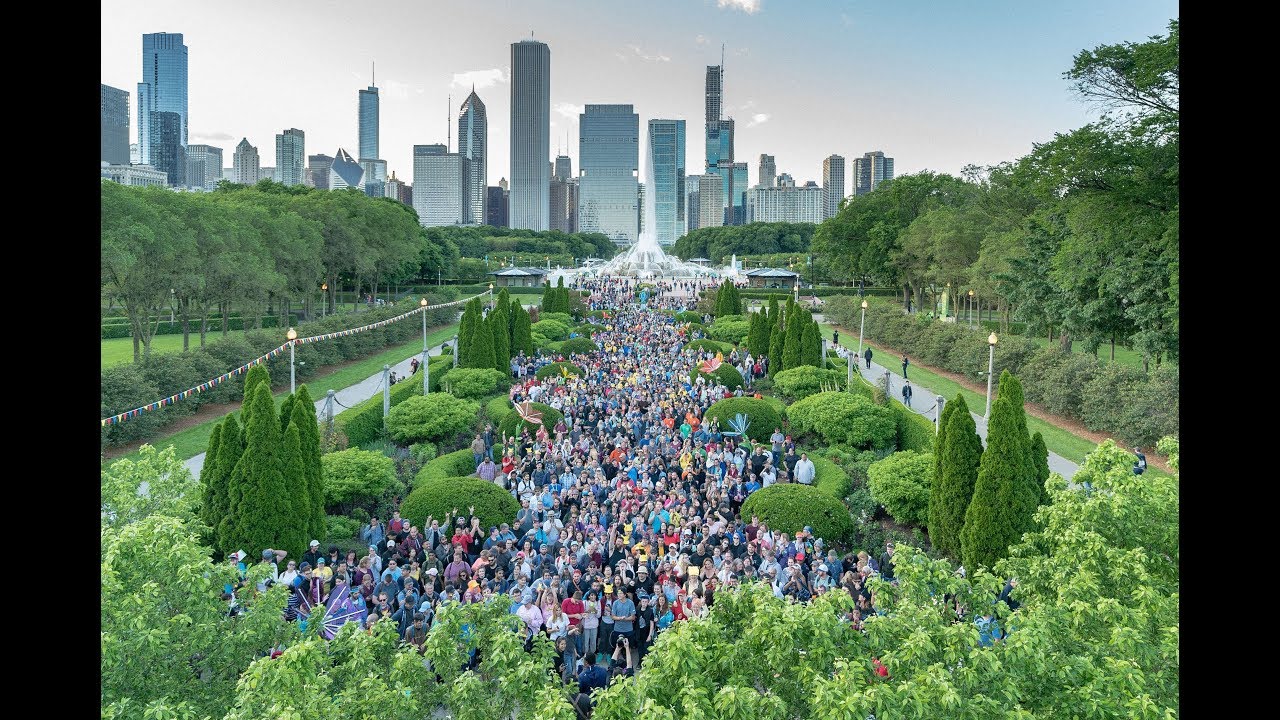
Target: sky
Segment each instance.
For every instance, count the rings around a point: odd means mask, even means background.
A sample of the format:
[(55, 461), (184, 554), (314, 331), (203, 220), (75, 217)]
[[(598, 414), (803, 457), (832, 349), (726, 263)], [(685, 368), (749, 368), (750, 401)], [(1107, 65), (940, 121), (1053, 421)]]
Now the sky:
[(450, 114), (456, 151), (458, 107), (474, 86), (488, 111), (488, 185), (509, 176), (510, 44), (531, 37), (550, 45), (551, 156), (567, 154), (578, 172), (578, 114), (587, 103), (631, 103), (640, 117), (642, 178), (646, 123), (651, 117), (687, 120), (687, 174), (700, 174), (703, 162), (705, 68), (725, 58), (724, 113), (736, 120), (735, 160), (748, 163), (750, 184), (756, 185), (759, 154), (775, 155), (777, 172), (821, 183), (822, 160), (833, 153), (846, 157), (846, 192), (851, 194), (852, 159), (877, 149), (894, 158), (896, 175), (928, 170), (957, 174), (966, 164), (989, 165), (1021, 157), (1041, 142), (1097, 119), (1096, 113), (1073, 95), (1062, 74), (1081, 50), (1163, 34), (1178, 11), (1175, 0), (1032, 0), (630, 0), (385, 0), (376, 4), (331, 0), (112, 0), (101, 3), (101, 82), (130, 92), (130, 142), (137, 142), (136, 87), (142, 72), (141, 35), (156, 32), (184, 33), (189, 65), (189, 141), (222, 147), (226, 167), (242, 137), (258, 148), (263, 166), (274, 165), (275, 135), (295, 126), (305, 132), (305, 153), (334, 155), (340, 146), (356, 155), (358, 91), (369, 85), (374, 62), (381, 101), (380, 153), (399, 178), (412, 182), (412, 145), (445, 142)]

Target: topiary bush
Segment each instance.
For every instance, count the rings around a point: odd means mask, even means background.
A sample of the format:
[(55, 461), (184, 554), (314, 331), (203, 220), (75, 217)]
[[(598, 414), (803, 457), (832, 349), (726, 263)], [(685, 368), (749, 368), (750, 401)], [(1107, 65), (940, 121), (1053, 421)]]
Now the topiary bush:
[(846, 372), (818, 368), (813, 366), (804, 365), (777, 373), (773, 380), (775, 388), (785, 396), (798, 400), (819, 392), (823, 392), (823, 386), (830, 388), (834, 386), (843, 387), (846, 377)]
[(709, 375), (700, 371), (696, 366), (689, 378), (691, 384), (696, 383), (697, 378), (702, 377), (707, 378), (709, 383), (713, 379), (731, 390), (733, 390), (744, 386), (744, 380), (741, 373), (732, 365), (725, 360), (714, 372)]
[(685, 323), (702, 323), (703, 317), (698, 313), (690, 311), (683, 311), (675, 314), (675, 318), (678, 322)]
[(497, 428), (505, 416), (514, 411), (509, 398), (506, 394), (501, 394), (489, 400), (485, 405), (485, 414), (488, 422), (492, 423)]
[(934, 456), (930, 453), (920, 453), (906, 449), (871, 464), (868, 469), (869, 487), (873, 496), (897, 522), (917, 525), (927, 525), (930, 493), (934, 468)]
[(496, 526), (503, 522), (512, 523), (521, 504), (509, 493), (493, 483), (475, 478), (461, 477), (447, 477), (419, 482), (399, 507), (402, 516), (420, 527), (429, 526), (428, 517), (442, 521), (454, 509), (465, 515), (472, 505), (483, 529)]
[(535, 377), (539, 380), (544, 380), (550, 377), (557, 377), (562, 375), (566, 368), (570, 374), (579, 377), (585, 377), (586, 373), (580, 366), (569, 362), (554, 362), (538, 369), (535, 373)]
[(744, 397), (745, 398), (726, 398), (711, 405), (705, 413), (704, 419), (708, 421), (712, 418), (718, 418), (721, 431), (733, 431), (730, 422), (739, 412), (748, 416), (749, 422), (746, 435), (755, 441), (767, 441), (775, 428), (780, 428), (783, 422), (781, 416), (772, 404), (764, 400)]
[[(519, 437), (521, 429), (527, 429), (532, 436), (537, 430), (537, 425), (525, 422), (514, 410), (504, 418), (498, 427), (500, 437)], [(558, 421), (563, 418), (562, 412), (542, 403), (533, 402), (532, 407), (542, 412), (542, 425), (550, 432)]]
[(439, 456), (424, 465), (417, 475), (414, 481), (414, 488), (426, 481), (450, 477), (463, 477), (474, 474), (475, 468), (473, 455), (469, 447)]
[(569, 313), (559, 312), (543, 312), (539, 317), (539, 321), (548, 320), (559, 322), (567, 326), (572, 326), (574, 323), (573, 317)]
[(480, 404), (443, 393), (433, 393), (427, 396), (415, 396), (392, 408), (386, 419), (387, 430), (400, 445), (424, 441), (437, 442), (451, 442), (461, 433), (472, 427), (476, 421)]
[(531, 325), (531, 332), (536, 335), (541, 335), (549, 340), (563, 340), (568, 338), (570, 323), (552, 319), (546, 319), (546, 313), (543, 313), (544, 318)]
[(756, 514), (773, 529), (791, 534), (803, 529), (807, 526), (812, 527), (814, 534), (830, 544), (846, 545), (853, 537), (854, 525), (848, 509), (842, 502), (816, 487), (796, 484), (776, 484), (752, 493), (742, 506), (741, 513), (744, 518)]
[(897, 419), (892, 410), (872, 403), (862, 396), (854, 393), (824, 392), (811, 395), (789, 406), (786, 414), (796, 434), (810, 433), (825, 440), (827, 444), (846, 444), (858, 449), (893, 447), (897, 437)]
[(810, 461), (813, 462), (815, 468), (814, 487), (839, 500), (843, 499), (851, 492), (853, 485), (850, 475), (840, 466), (830, 460), (815, 453), (808, 453)]
[(534, 346), (535, 350), (545, 350), (549, 348), (552, 341), (548, 338), (540, 333), (532, 332), (530, 336), (532, 342)]
[(504, 389), (510, 384), (510, 375), (493, 368), (464, 368), (460, 367), (448, 370), (440, 380), (448, 393), (463, 399), (479, 399), (490, 395), (499, 390)]
[(707, 339), (698, 339), (690, 342), (685, 345), (685, 349), (692, 349), (698, 352), (722, 353), (726, 356), (733, 351), (733, 345), (730, 343)]
[(728, 315), (723, 317), (718, 317), (711, 325), (706, 328), (706, 333), (714, 340), (725, 342), (742, 342), (750, 330), (750, 322), (744, 315)]
[(933, 451), (936, 434), (934, 424), (926, 417), (914, 412), (895, 400), (890, 407), (895, 415), (896, 427), (896, 447), (900, 450), (911, 450), (927, 453)]
[(322, 474), (325, 491), (325, 505), (328, 512), (343, 515), (348, 514), (353, 507), (370, 505), (383, 495), (387, 490), (397, 483), (394, 461), (382, 453), (353, 448), (323, 455), (321, 459)]
[(580, 336), (567, 339), (562, 344), (559, 350), (567, 356), (577, 354), (586, 354), (595, 352), (599, 349), (595, 342), (587, 337)]

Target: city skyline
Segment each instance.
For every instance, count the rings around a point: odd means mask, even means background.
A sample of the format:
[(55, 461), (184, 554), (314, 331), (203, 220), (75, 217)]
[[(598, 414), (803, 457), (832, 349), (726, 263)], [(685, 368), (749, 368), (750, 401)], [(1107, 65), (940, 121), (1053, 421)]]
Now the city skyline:
[[(735, 160), (773, 155), (778, 170), (802, 181), (820, 179), (822, 160), (833, 153), (854, 159), (876, 148), (897, 159), (896, 176), (927, 169), (955, 174), (968, 162), (982, 165), (1017, 159), (1038, 143), (1097, 118), (1060, 77), (1080, 50), (1160, 33), (1178, 11), (1176, 3), (1151, 1), (1117, 6), (1096, 0), (1052, 8), (1003, 2), (874, 7), (852, 2), (813, 2), (795, 6), (771, 0), (744, 5), (710, 0), (656, 0), (646, 6), (549, 0), (476, 2), (464, 7), (398, 4), (380, 13), (344, 15), (335, 3), (219, 3), (214, 13), (190, 4), (119, 0), (102, 17), (102, 84), (133, 92), (141, 78), (143, 34), (180, 32), (189, 51), (188, 142), (220, 147), (226, 160), (242, 137), (258, 148), (270, 147), (281, 128), (301, 128), (310, 146), (330, 153), (340, 146), (359, 153), (358, 92), (374, 82), (380, 89), (380, 155), (403, 178), (412, 174), (412, 147), (445, 141), (447, 96), (464, 97), (473, 85), (490, 112), (486, 186), (510, 175), (510, 44), (531, 37), (548, 45), (555, 58), (551, 74), (550, 161), (558, 145), (577, 163), (578, 116), (585, 104), (629, 103), (644, 123), (653, 118), (684, 119), (700, 132), (705, 109), (705, 72), (724, 55), (723, 114), (736, 120)], [(306, 52), (308, 38), (343, 29), (343, 52), (320, 57)], [(443, 32), (427, 44), (417, 35), (428, 17), (432, 28), (470, 28), (474, 32)], [(255, 49), (254, 53), (230, 52), (228, 37)], [(701, 148), (691, 142), (690, 171), (700, 166)], [(130, 92), (130, 120), (137, 120), (137, 95)], [(138, 142), (138, 124), (131, 121), (130, 142)], [(272, 31), (283, 24), (296, 30), (284, 35)]]

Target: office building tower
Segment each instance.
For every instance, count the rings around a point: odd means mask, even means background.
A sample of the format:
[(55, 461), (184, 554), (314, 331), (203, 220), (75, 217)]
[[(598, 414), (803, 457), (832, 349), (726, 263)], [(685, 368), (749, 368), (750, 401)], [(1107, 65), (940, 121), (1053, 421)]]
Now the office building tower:
[(268, 166), (264, 166), (259, 169), (258, 177), (260, 181), (264, 179), (275, 181), (277, 180), (276, 169), (275, 167)]
[(358, 162), (364, 174), (364, 180), (366, 185), (372, 182), (384, 182), (387, 178), (387, 161), (379, 159), (363, 159)]
[(723, 219), (723, 225), (740, 225), (746, 223), (746, 192), (748, 188), (747, 167), (746, 162), (736, 163), (721, 159), (716, 169), (719, 176), (722, 180), (722, 193), (720, 197), (724, 198)]
[(459, 153), (448, 153), (445, 144), (414, 145), (414, 200), (413, 205), (418, 214), (420, 223), (425, 227), (430, 227), (466, 224), (465, 215), (465, 198), (470, 161)]
[(487, 223), (486, 202), (487, 162), (487, 116), (484, 104), (475, 92), (473, 87), (472, 92), (462, 104), (458, 119), (458, 152), (469, 161), (466, 195), (465, 224), (472, 225), (479, 225)]
[(330, 169), (333, 161), (332, 157), (324, 154), (308, 155), (307, 186), (322, 190), (329, 190), (329, 186), (328, 182)]
[(383, 184), (384, 188), (384, 196), (398, 201), (404, 203), (403, 198), (405, 183), (395, 177), (394, 170)]
[[(706, 133), (705, 138), (705, 175), (715, 175), (721, 178), (722, 188), (719, 196), (724, 203), (721, 224), (737, 225), (745, 221), (745, 191), (747, 187), (746, 164), (734, 162), (734, 119), (722, 119), (723, 95), (723, 65), (707, 67), (705, 86)], [(706, 206), (706, 194), (700, 192), (700, 226), (711, 226), (705, 213)], [(740, 176), (737, 171), (739, 164), (743, 169)]]
[(840, 204), (845, 195), (845, 159), (841, 156), (834, 154), (823, 160), (822, 185), (824, 196), (824, 219), (833, 217), (839, 212)]
[(130, 163), (129, 120), (128, 92), (101, 83), (101, 161), (116, 165), (126, 165)]
[(508, 227), (507, 210), (507, 190), (499, 186), (487, 186), (486, 191), (487, 198), (486, 202), (487, 216), (486, 224), (495, 227)]
[(792, 186), (772, 188), (755, 187), (747, 192), (748, 215), (747, 222), (821, 223), (825, 218), (824, 189), (815, 183), (811, 182), (800, 188)]
[(553, 177), (567, 181), (573, 179), (572, 162), (568, 156), (564, 155), (557, 155), (554, 162)]
[(722, 98), (723, 66), (707, 66), (705, 82), (705, 119), (708, 123), (721, 120), (722, 114)]
[(509, 201), (510, 228), (547, 230), (549, 226), (549, 193), (550, 171), (549, 167), (550, 55), (548, 45), (534, 40), (525, 40), (511, 44), (511, 117), (510, 128), (511, 182)]
[(638, 240), (637, 212), (639, 155), (638, 144), (639, 118), (631, 104), (588, 104), (579, 118), (579, 226), (582, 232), (600, 232), (622, 245)]
[(691, 175), (686, 177), (687, 198), (686, 207), (686, 224), (684, 232), (690, 232), (699, 228), (700, 193), (698, 189), (701, 175)]
[(331, 162), (328, 180), (329, 189), (333, 191), (354, 188), (363, 191), (364, 187), (364, 172), (359, 164), (345, 149), (339, 148)]
[(276, 180), (287, 186), (300, 185), (304, 184), (305, 132), (296, 128), (290, 128), (275, 136), (276, 146)]
[(379, 90), (372, 82), (366, 89), (359, 90), (358, 121), (358, 160), (371, 160), (380, 158), (379, 151), (380, 117), (380, 105)]
[(777, 179), (776, 187), (782, 188), (783, 187), (788, 187), (795, 188), (795, 182), (792, 176), (788, 173), (781, 173)]
[(557, 176), (553, 175), (550, 181), (549, 194), (549, 213), (550, 229), (568, 233), (572, 232), (570, 223), (571, 215), (570, 200), (572, 183)]
[(686, 124), (684, 120), (653, 119), (648, 122), (648, 165), (651, 169), (650, 179), (652, 184), (655, 228), (651, 229), (660, 245), (669, 246), (683, 234), (686, 221), (686, 197), (687, 193), (685, 172), (686, 138)]
[(142, 80), (137, 87), (137, 104), (140, 162), (167, 173), (169, 185), (176, 187), (184, 185), (186, 166), (185, 153), (188, 135), (188, 49), (181, 33), (163, 33), (143, 34), (143, 67)]
[(201, 144), (195, 144), (187, 146), (187, 159), (188, 163), (187, 182), (189, 187), (199, 188), (209, 191), (214, 190), (222, 176), (223, 150), (217, 147)]
[(775, 157), (771, 155), (761, 154), (759, 160), (758, 179), (756, 187), (769, 188), (777, 187), (777, 176)]
[(881, 181), (893, 179), (893, 158), (886, 157), (882, 151), (875, 151), (864, 154), (862, 158), (855, 158), (853, 162), (854, 195), (864, 195), (876, 189)]
[(257, 148), (248, 143), (247, 138), (243, 138), (237, 146), (233, 154), (232, 162), (235, 172), (235, 182), (244, 185), (252, 185), (257, 183), (260, 178), (261, 167)]
[(717, 227), (724, 225), (723, 179), (719, 175), (707, 173), (699, 177), (698, 184), (698, 228)]

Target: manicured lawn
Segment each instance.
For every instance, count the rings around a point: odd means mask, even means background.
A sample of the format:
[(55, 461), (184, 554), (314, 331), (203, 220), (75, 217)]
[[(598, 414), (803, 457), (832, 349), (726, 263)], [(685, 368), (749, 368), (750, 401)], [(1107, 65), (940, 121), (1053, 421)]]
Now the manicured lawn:
[[(383, 365), (397, 363), (413, 355), (416, 350), (420, 352), (423, 341), (419, 338), (392, 347), (378, 354), (333, 372), (307, 380), (308, 391), (314, 399), (322, 399), (330, 389), (339, 390), (355, 384), (379, 371)], [(220, 417), (166, 437), (153, 439), (150, 443), (158, 449), (173, 446), (179, 458), (185, 460), (206, 451), (213, 427), (223, 419)], [(439, 329), (428, 334), (428, 343), (432, 346), (451, 339), (457, 330), (457, 323)], [(287, 391), (275, 393), (277, 403), (288, 395)], [(137, 460), (137, 451), (121, 456), (133, 460)]]
[[(133, 346), (131, 337), (101, 340), (101, 353), (102, 367), (106, 368), (133, 362)], [(182, 352), (182, 334), (173, 335), (158, 335), (153, 337), (151, 351), (154, 354)], [(199, 334), (194, 334), (190, 340), (190, 348), (199, 348)]]

